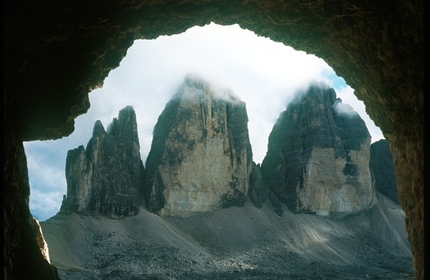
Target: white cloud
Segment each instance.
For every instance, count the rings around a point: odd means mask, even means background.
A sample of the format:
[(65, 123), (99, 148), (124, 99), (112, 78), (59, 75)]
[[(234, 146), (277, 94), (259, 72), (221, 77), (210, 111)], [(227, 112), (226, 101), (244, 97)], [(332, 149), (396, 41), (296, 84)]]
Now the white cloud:
[[(65, 181), (64, 170), (57, 168), (60, 167), (48, 159), (44, 161), (42, 156), (38, 155), (38, 158), (32, 157), (27, 157), (27, 165), (29, 170), (32, 170), (32, 176), (30, 179), (30, 184), (31, 186), (33, 181), (38, 183), (38, 184), (43, 186), (43, 189), (48, 190), (58, 190), (58, 185), (64, 185)], [(61, 164), (65, 166), (65, 163)]]
[(347, 86), (336, 90), (337, 96), (343, 100), (341, 101), (345, 104), (351, 105), (353, 108), (360, 116), (365, 122), (371, 136), (371, 141), (372, 143), (384, 138), (383, 134), (379, 127), (377, 127), (367, 114), (364, 103), (361, 101), (353, 94), (354, 90), (349, 86)]
[[(344, 80), (336, 76), (332, 68), (321, 59), (301, 51), (297, 51), (280, 43), (273, 42), (267, 38), (257, 36), (252, 32), (240, 29), (239, 25), (221, 26), (211, 24), (204, 27), (193, 27), (184, 33), (172, 36), (162, 36), (155, 40), (136, 40), (118, 68), (111, 71), (102, 88), (96, 89), (89, 94), (91, 106), (87, 114), (79, 117), (75, 120), (75, 131), (71, 136), (55, 141), (34, 142), (26, 143), (25, 147), (29, 163), (29, 174), (32, 185), (37, 186), (37, 190), (43, 193), (44, 189), (58, 189), (58, 193), (66, 193), (65, 179), (60, 180), (58, 174), (64, 174), (67, 151), (82, 145), (86, 146), (91, 136), (94, 122), (99, 119), (106, 128), (120, 110), (130, 104), (136, 110), (142, 159), (145, 161), (151, 145), (153, 128), (165, 105), (177, 91), (187, 73), (196, 73), (204, 79), (220, 88), (228, 88), (246, 104), (249, 118), (248, 126), (255, 162), (261, 162), (266, 153), (268, 136), (277, 118), (291, 100), (298, 89), (304, 88), (312, 81), (325, 82), (334, 88), (343, 102), (352, 106), (366, 122), (372, 135), (372, 142), (383, 135), (366, 115), (363, 104), (356, 99), (351, 88), (347, 86)], [(33, 205), (43, 205), (47, 203), (42, 196), (37, 196), (34, 191), (31, 198), (33, 202), (30, 211), (36, 211)], [(39, 175), (45, 172), (53, 175)], [(37, 167), (31, 162), (37, 162)], [(55, 185), (54, 180), (59, 182)]]
[(63, 194), (57, 191), (49, 191), (45, 190), (31, 189), (30, 203), (30, 208), (33, 216), (37, 218), (40, 221), (44, 221), (49, 218), (58, 213), (59, 209), (60, 209), (62, 200)]
[(333, 107), (337, 113), (349, 117), (356, 116), (359, 114), (349, 105), (344, 103), (343, 104), (341, 100), (336, 100), (334, 104), (333, 103)]

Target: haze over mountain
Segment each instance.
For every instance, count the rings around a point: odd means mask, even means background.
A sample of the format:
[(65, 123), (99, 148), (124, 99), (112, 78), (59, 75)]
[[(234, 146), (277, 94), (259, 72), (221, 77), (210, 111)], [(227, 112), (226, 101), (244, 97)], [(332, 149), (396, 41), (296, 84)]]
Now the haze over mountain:
[(187, 76), (179, 90), (166, 105), (155, 126), (152, 146), (146, 162), (146, 173), (145, 188), (146, 204), (149, 210), (165, 216), (185, 216), (229, 206), (240, 206), (245, 203), (249, 182), (249, 176), (252, 170), (252, 153), (247, 126), (248, 121), (245, 103), (229, 91), (222, 91), (214, 89), (211, 85), (199, 78)]
[[(133, 107), (125, 107), (106, 131), (97, 121), (87, 148), (80, 147), (70, 151), (68, 175), (68, 191), (59, 213), (41, 224), (49, 249), (51, 262), (58, 268), (60, 276), (65, 279), (285, 279), (333, 278), (354, 279), (376, 278), (395, 279), (413, 279), (412, 260), (404, 222), (404, 214), (400, 207), (375, 190), (370, 174), (370, 135), (359, 116), (338, 109), (347, 106), (337, 99), (334, 90), (322, 85), (313, 85), (282, 113), (272, 132), (267, 155), (261, 167), (253, 162), (247, 127), (246, 105), (230, 91), (217, 89), (199, 78), (188, 76), (174, 97), (167, 104), (154, 129), (154, 138), (145, 168), (141, 166)], [(142, 193), (139, 182), (144, 182)]]
[(323, 84), (312, 84), (304, 93), (297, 96), (296, 100), (292, 101), (278, 119), (269, 137), (268, 151), (262, 163), (261, 168), (263, 179), (273, 193), (293, 211), (309, 211), (324, 215), (330, 212), (354, 212), (369, 208), (376, 200), (369, 169), (370, 151), (370, 135), (364, 122), (358, 114), (336, 97), (335, 91)]
[(372, 142), (383, 138), (382, 132), (374, 124), (367, 114), (363, 103), (353, 94), (354, 90), (323, 60), (310, 53), (295, 50), (288, 46), (257, 35), (250, 31), (242, 29), (239, 25), (223, 26), (212, 23), (205, 26), (194, 26), (183, 33), (171, 36), (161, 36), (154, 40), (135, 40), (118, 67), (112, 70), (104, 81), (102, 86), (89, 93), (91, 107), (88, 112), (75, 119), (75, 130), (70, 136), (53, 141), (33, 141), (24, 143), (27, 161), (31, 192), (29, 204), (31, 213), (42, 221), (56, 214), (60, 208), (62, 196), (67, 190), (64, 174), (67, 151), (84, 144), (91, 136), (94, 122), (99, 119), (106, 128), (121, 109), (132, 104), (138, 118), (139, 139), (141, 146), (141, 158), (145, 162), (151, 146), (153, 128), (165, 105), (175, 92), (187, 73), (196, 73), (220, 87), (228, 87), (247, 104), (249, 138), (253, 146), (253, 158), (256, 163), (261, 163), (266, 153), (268, 135), (279, 114), (292, 99), (297, 90), (306, 88), (312, 80), (323, 81), (336, 90), (339, 97), (354, 108), (365, 121), (372, 136)]

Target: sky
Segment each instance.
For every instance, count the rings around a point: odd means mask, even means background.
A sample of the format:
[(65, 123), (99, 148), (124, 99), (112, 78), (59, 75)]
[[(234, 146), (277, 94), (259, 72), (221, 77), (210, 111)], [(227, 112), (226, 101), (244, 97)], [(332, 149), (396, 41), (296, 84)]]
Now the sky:
[(141, 155), (144, 165), (151, 145), (153, 128), (165, 105), (176, 92), (187, 74), (197, 75), (217, 88), (230, 90), (246, 103), (248, 118), (248, 129), (255, 163), (261, 163), (266, 153), (269, 134), (279, 115), (298, 92), (307, 88), (311, 82), (322, 82), (335, 89), (337, 96), (342, 99), (342, 103), (350, 105), (365, 121), (372, 138), (372, 143), (384, 138), (381, 131), (366, 114), (364, 104), (355, 97), (353, 89), (347, 85), (343, 77), (338, 77), (332, 68), (322, 59), (254, 34), (250, 31), (241, 29), (238, 25), (222, 26), (211, 23), (203, 27), (194, 27), (181, 34), (170, 36), (162, 36), (153, 40), (136, 40), (127, 52), (119, 67), (111, 71), (101, 87), (89, 93), (91, 107), (87, 113), (75, 119), (75, 131), (69, 136), (58, 140), (25, 142), (24, 147), (26, 152), (30, 186), (30, 212), (41, 222), (55, 215), (59, 210), (63, 197), (67, 192), (65, 173), (65, 164), (68, 151), (81, 145), (86, 146), (91, 137), (95, 121), (100, 120), (106, 129), (124, 106), (131, 105), (136, 110)]

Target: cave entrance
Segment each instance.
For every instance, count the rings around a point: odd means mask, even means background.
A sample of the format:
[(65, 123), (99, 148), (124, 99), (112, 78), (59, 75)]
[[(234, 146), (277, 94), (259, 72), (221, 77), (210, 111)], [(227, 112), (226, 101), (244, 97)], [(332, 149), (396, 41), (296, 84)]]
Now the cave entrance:
[(323, 82), (336, 90), (338, 96), (347, 104), (351, 105), (363, 118), (372, 136), (372, 143), (384, 137), (365, 112), (364, 104), (355, 97), (352, 88), (348, 86), (342, 78), (337, 76), (331, 67), (320, 58), (256, 35), (250, 31), (241, 29), (238, 25), (222, 26), (211, 23), (203, 27), (194, 27), (181, 34), (170, 36), (162, 36), (154, 40), (136, 40), (128, 50), (119, 67), (111, 71), (102, 88), (95, 89), (89, 94), (91, 106), (87, 113), (78, 117), (75, 124), (75, 131), (68, 137), (53, 141), (26, 142), (25, 146), (28, 164), (29, 179), (31, 188), (30, 209), (34, 216), (42, 221), (56, 214), (61, 206), (62, 196), (67, 193), (65, 174), (65, 163), (68, 150), (76, 148), (80, 145), (86, 145), (91, 137), (93, 125), (96, 120), (101, 120), (106, 128), (121, 109), (131, 104), (136, 110), (141, 154), (144, 164), (151, 145), (153, 128), (165, 105), (176, 91), (187, 74), (196, 74), (215, 87), (229, 88), (246, 103), (249, 119), (248, 126), (255, 163), (261, 163), (266, 153), (268, 136), (277, 118), (298, 90), (305, 89), (312, 81)]
[[(404, 210), (418, 278), (424, 278), (423, 189), (423, 96), (422, 92), (423, 70), (422, 2), (404, 1), (388, 5), (384, 3), (343, 1), (335, 4), (324, 1), (311, 4), (292, 1), (257, 2), (223, 1), (219, 3), (191, 1), (176, 3), (167, 3), (159, 1), (126, 5), (121, 1), (101, 6), (97, 3), (86, 3), (85, 9), (80, 5), (67, 6), (46, 4), (17, 7), (6, 20), (8, 24), (5, 33), (6, 50), (14, 50), (15, 56), (6, 58), (6, 66), (5, 107), (5, 123), (15, 125), (22, 132), (28, 132), (24, 139), (48, 139), (67, 135), (75, 115), (84, 110), (87, 90), (104, 79), (107, 67), (115, 67), (122, 56), (122, 49), (127, 49), (132, 38), (178, 33), (192, 24), (205, 24), (210, 19), (224, 24), (239, 23), (260, 34), (264, 34), (276, 40), (319, 55), (331, 63), (357, 90), (357, 95), (365, 101), (369, 112), (381, 127), (391, 144), (397, 173), (399, 194)], [(5, 210), (12, 209), (5, 224), (10, 240), (5, 252), (13, 253), (8, 259), (8, 269), (14, 273), (27, 267), (28, 259), (15, 254), (23, 247), (20, 235), (13, 235), (28, 219), (27, 213), (15, 211), (20, 207), (27, 210), (27, 198), (22, 202), (16, 198), (16, 185), (20, 194), (28, 195), (28, 187), (26, 170), (17, 169), (19, 162), (8, 153), (5, 162), (5, 173), (10, 170), (11, 176), (5, 176), (6, 185), (10, 185), (5, 194)], [(28, 58), (43, 61), (53, 56), (51, 50), (63, 47), (45, 68), (27, 64), (28, 75), (21, 81), (21, 74), (13, 71), (23, 69), (23, 61)], [(30, 123), (23, 125), (12, 118), (21, 113), (19, 101), (26, 98), (26, 92), (36, 93), (31, 106), (41, 110), (21, 110)], [(58, 102), (58, 98), (51, 100), (58, 110), (46, 109), (39, 97), (54, 96), (64, 92), (70, 102)], [(85, 56), (72, 61), (69, 54), (72, 49)], [(53, 124), (42, 123), (46, 113), (50, 118), (58, 121)], [(95, 57), (100, 53), (108, 53), (112, 60)], [(5, 142), (5, 150), (16, 149), (15, 145)], [(65, 67), (65, 62), (77, 62), (76, 67)], [(37, 125), (34, 131), (25, 131), (28, 126)], [(78, 78), (69, 84), (63, 83), (71, 78)], [(6, 131), (15, 133), (15, 128), (8, 127)], [(64, 70), (64, 75), (58, 75), (58, 69)], [(88, 74), (79, 75), (85, 69)], [(43, 11), (43, 16), (37, 11)]]

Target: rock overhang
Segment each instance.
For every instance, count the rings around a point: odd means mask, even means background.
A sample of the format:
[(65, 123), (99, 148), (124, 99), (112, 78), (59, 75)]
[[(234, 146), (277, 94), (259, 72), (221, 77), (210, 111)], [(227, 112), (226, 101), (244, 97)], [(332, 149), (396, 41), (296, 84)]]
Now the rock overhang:
[[(73, 119), (89, 109), (88, 92), (102, 84), (109, 71), (118, 66), (121, 59), (135, 39), (149, 39), (179, 33), (194, 25), (204, 25), (211, 21), (226, 25), (236, 23), (261, 35), (309, 53), (314, 53), (325, 60), (353, 87), (358, 98), (364, 101), (368, 113), (391, 143), (398, 184), (400, 202), (407, 216), (407, 224), (419, 279), (423, 274), (423, 231), (422, 227), (423, 207), (423, 53), (423, 2), (411, 0), (387, 4), (383, 1), (342, 1), (332, 5), (326, 2), (306, 3), (298, 1), (276, 1), (264, 2), (222, 1), (203, 3), (196, 1), (164, 3), (156, 1), (146, 4), (138, 2), (116, 1), (100, 6), (97, 1), (74, 2), (67, 5), (47, 3), (29, 3), (13, 2), (5, 4), (5, 94), (4, 99), (5, 149), (11, 154), (20, 154), (18, 144), (12, 141), (54, 139), (68, 135), (73, 131)], [(20, 186), (20, 193), (28, 194), (28, 186), (11, 176), (5, 176), (6, 185)], [(4, 171), (21, 172), (16, 160), (10, 160)], [(14, 188), (7, 188), (5, 196), (14, 208)]]

